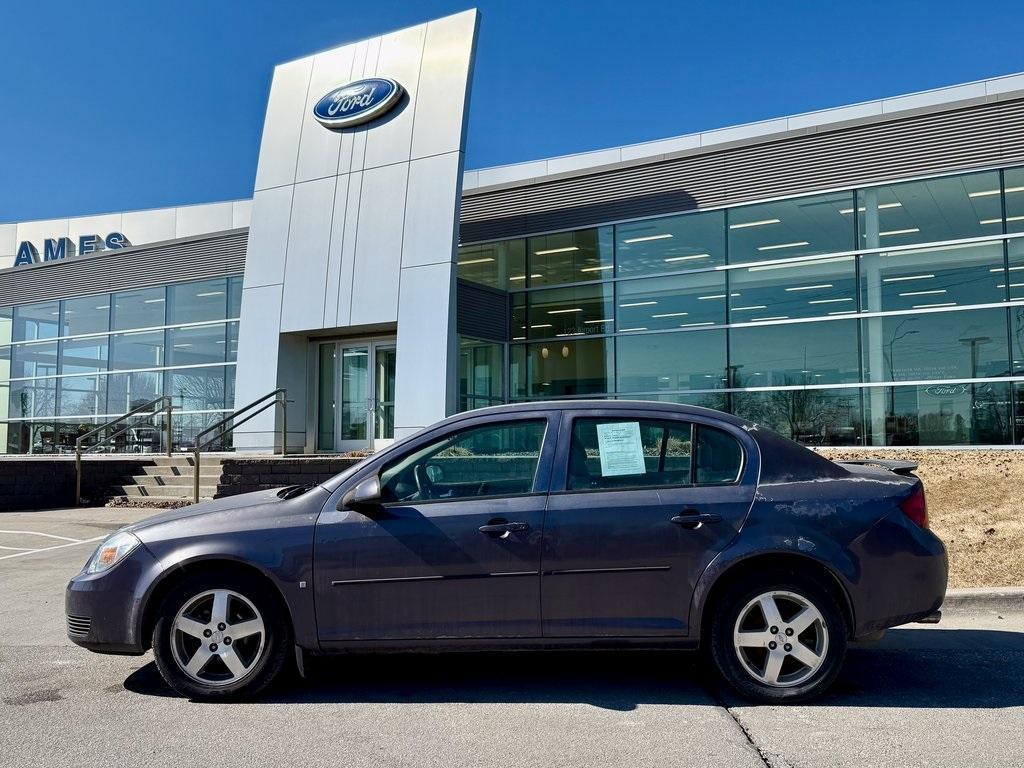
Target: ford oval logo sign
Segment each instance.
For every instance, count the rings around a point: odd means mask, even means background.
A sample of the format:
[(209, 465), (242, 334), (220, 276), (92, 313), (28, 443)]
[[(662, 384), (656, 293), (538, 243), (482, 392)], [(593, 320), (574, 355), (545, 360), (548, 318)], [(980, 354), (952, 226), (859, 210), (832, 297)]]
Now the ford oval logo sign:
[(319, 100), (313, 108), (314, 117), (326, 127), (335, 128), (350, 127), (364, 123), (382, 115), (395, 106), (402, 94), (402, 87), (394, 80), (383, 78), (370, 78), (353, 82), (333, 89)]

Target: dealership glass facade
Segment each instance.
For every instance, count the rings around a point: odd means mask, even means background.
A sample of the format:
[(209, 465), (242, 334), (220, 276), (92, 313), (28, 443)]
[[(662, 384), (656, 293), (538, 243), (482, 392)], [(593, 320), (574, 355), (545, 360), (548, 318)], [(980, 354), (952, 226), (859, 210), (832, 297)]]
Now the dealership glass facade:
[(507, 291), (510, 335), (502, 341), (461, 338), (461, 404), (464, 409), (505, 401), (583, 397), (649, 399), (701, 405), (733, 412), (810, 445), (1024, 444), (1024, 168), (1005, 168), (619, 223), (578, 231), (461, 246), (458, 259), (460, 279)]
[[(174, 409), (174, 444), (186, 447), (197, 433), (232, 409), (242, 280), (234, 276), (143, 289), (0, 307), (0, 451), (12, 454), (73, 452), (76, 438), (94, 427), (164, 394), (172, 396)], [(161, 438), (154, 430), (134, 429), (122, 437), (118, 450), (147, 451), (158, 448)]]

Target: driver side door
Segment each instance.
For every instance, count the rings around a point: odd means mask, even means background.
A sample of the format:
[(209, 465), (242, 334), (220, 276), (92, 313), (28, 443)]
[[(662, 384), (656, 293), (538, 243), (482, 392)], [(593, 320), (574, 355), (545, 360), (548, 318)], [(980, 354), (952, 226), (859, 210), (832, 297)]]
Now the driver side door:
[(316, 529), (314, 575), (318, 630), (324, 646), (362, 640), (536, 637), (540, 635), (540, 567), (542, 526), (560, 413), (539, 411), (523, 414), (498, 414), (425, 436), (372, 471), (379, 473), (383, 503), (371, 509), (336, 511), (334, 498), (320, 517)]

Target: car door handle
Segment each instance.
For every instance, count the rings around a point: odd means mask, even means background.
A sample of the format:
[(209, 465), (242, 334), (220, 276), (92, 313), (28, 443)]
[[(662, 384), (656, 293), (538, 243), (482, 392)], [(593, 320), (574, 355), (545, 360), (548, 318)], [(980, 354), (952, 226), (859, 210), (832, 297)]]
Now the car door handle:
[(689, 530), (695, 530), (705, 523), (714, 523), (721, 522), (722, 516), (716, 513), (700, 513), (695, 510), (687, 510), (682, 514), (678, 515), (671, 518), (671, 522), (684, 527)]
[(502, 535), (514, 532), (522, 532), (528, 530), (530, 526), (526, 523), (522, 522), (496, 522), (480, 526), (478, 530), (482, 533), (490, 535)]

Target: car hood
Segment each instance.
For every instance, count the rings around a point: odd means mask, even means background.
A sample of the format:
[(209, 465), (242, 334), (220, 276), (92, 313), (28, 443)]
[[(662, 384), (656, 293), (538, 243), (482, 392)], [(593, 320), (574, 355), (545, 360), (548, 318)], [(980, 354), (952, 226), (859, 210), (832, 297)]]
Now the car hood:
[(147, 532), (185, 525), (192, 531), (199, 531), (217, 519), (219, 528), (226, 520), (237, 519), (240, 524), (248, 525), (271, 516), (298, 514), (309, 514), (311, 507), (318, 511), (329, 494), (317, 485), (305, 493), (291, 499), (281, 498), (279, 488), (235, 495), (203, 502), (183, 508), (172, 510), (143, 519), (122, 529), (137, 535), (145, 541)]

